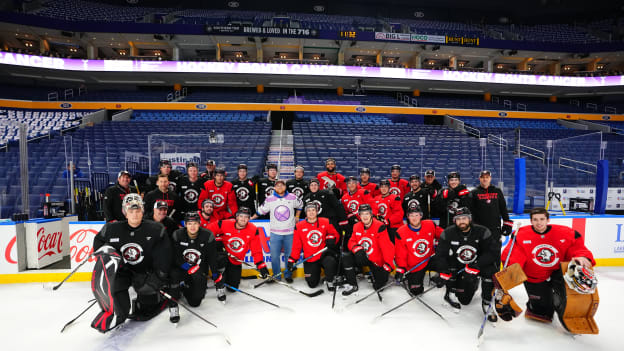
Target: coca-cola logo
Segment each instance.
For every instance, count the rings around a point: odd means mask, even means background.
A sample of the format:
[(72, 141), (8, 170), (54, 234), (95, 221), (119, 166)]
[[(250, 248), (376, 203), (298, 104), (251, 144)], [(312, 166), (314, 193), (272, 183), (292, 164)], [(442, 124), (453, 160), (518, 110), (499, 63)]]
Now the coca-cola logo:
[[(91, 229), (79, 229), (70, 235), (70, 242), (75, 242), (75, 245), (70, 246), (70, 260), (76, 263), (81, 263), (85, 259), (90, 256), (93, 252), (92, 241), (93, 236), (97, 235), (98, 231)], [(96, 260), (95, 256), (88, 259), (90, 262), (94, 262)]]
[(40, 253), (39, 260), (46, 256), (50, 256), (62, 253), (62, 232), (45, 233), (45, 227), (41, 227), (37, 232), (38, 244), (38, 252)]
[(17, 264), (17, 260), (12, 258), (11, 254), (14, 247), (16, 243), (16, 236), (14, 236), (9, 242), (5, 250), (5, 261), (11, 264)]

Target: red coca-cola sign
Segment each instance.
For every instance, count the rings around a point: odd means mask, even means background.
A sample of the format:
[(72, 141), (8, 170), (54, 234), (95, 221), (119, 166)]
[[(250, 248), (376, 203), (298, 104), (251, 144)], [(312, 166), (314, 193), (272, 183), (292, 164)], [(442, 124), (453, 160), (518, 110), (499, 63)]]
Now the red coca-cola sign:
[(12, 258), (11, 255), (13, 249), (16, 243), (16, 237), (13, 237), (9, 242), (5, 250), (5, 261), (11, 264), (17, 264), (17, 260)]
[[(98, 231), (91, 229), (79, 229), (70, 235), (70, 242), (75, 244), (70, 247), (70, 260), (76, 263), (80, 263), (86, 258), (90, 256), (93, 252), (92, 241), (93, 236), (97, 235)], [(92, 257), (88, 260), (91, 262), (94, 262), (96, 258)], [(87, 240), (88, 237), (91, 240)]]
[(37, 232), (37, 236), (39, 257), (40, 261), (44, 257), (62, 253), (62, 232), (46, 233), (45, 227), (41, 227)]

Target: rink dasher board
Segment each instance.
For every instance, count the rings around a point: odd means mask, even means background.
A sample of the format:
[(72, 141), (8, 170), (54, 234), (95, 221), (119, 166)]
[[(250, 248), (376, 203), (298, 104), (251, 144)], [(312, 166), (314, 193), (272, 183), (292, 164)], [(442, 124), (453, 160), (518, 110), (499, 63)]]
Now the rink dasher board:
[[(17, 233), (20, 223), (12, 222), (0, 222), (0, 283), (48, 282), (61, 280), (72, 270), (88, 257), (92, 250), (93, 238), (103, 226), (105, 222), (81, 222), (69, 221), (68, 226), (68, 235), (63, 235), (62, 256), (70, 256), (71, 269), (60, 269), (22, 270), (26, 267), (19, 267), (18, 262), (24, 261), (20, 256), (27, 255), (24, 249), (18, 250), (17, 239)], [(555, 214), (551, 219), (550, 223), (564, 225), (572, 227), (582, 235), (586, 245), (593, 253), (599, 266), (624, 266), (624, 216), (606, 215), (595, 216), (583, 214), (577, 214), (565, 216)], [(268, 220), (251, 221), (260, 229), (261, 242), (266, 263), (270, 263), (269, 245), (270, 229)], [(93, 262), (87, 262), (69, 281), (90, 281)], [(515, 222), (519, 222), (520, 226), (530, 225), (528, 214), (510, 217)], [(243, 269), (243, 275), (255, 275), (256, 271), (252, 269)], [(253, 264), (253, 259), (248, 251), (244, 261)], [(285, 259), (282, 254), (280, 266), (285, 267)], [(299, 269), (294, 276), (301, 276), (303, 270)], [(507, 244), (508, 236), (503, 240), (503, 247)], [(64, 241), (69, 239), (69, 245)]]

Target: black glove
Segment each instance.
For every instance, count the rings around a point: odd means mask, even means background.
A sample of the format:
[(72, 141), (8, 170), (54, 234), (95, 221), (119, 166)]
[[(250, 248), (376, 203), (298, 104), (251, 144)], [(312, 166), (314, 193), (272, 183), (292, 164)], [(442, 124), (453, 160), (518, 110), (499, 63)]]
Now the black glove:
[(256, 263), (256, 266), (260, 273), (262, 279), (265, 279), (269, 277), (269, 272), (265, 262), (263, 261)]
[(435, 284), (436, 288), (441, 288), (445, 286), (445, 280), (441, 278), (440, 274), (435, 274), (431, 277), (431, 281)]
[(395, 274), (395, 279), (397, 282), (401, 282), (402, 281), (404, 277), (404, 273), (403, 272), (399, 272), (399, 268), (397, 268), (397, 270)]
[(158, 274), (154, 272), (148, 274), (143, 285), (137, 291), (138, 294), (143, 295), (148, 295), (156, 293), (161, 290), (165, 288), (165, 280), (160, 278)]
[(366, 252), (362, 247), (358, 245), (353, 248), (355, 259), (356, 264), (361, 267), (362, 266), (364, 266), (368, 264), (368, 258)]
[(332, 236), (331, 237), (327, 237), (326, 241), (326, 245), (328, 248), (332, 248), (332, 249), (336, 248), (337, 242), (336, 238)]
[(292, 257), (289, 257), (288, 259), (287, 266), (288, 267), (286, 267), (288, 271), (293, 272), (296, 270), (296, 266), (294, 265), (295, 261)]
[(501, 232), (503, 236), (508, 236), (512, 233), (513, 225), (513, 221), (509, 220), (510, 221), (504, 221), (503, 224)]

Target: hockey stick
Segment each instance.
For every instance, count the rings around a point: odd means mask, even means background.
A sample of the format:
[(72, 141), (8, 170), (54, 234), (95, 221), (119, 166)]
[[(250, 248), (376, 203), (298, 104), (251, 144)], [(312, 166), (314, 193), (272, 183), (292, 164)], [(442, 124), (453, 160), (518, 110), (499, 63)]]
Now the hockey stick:
[(426, 307), (443, 320), (446, 321), (446, 319), (438, 312), (423, 300), (421, 299), (420, 295), (421, 294), (417, 295), (412, 294), (412, 293), (407, 286), (403, 285), (403, 286), (407, 292), (410, 296), (414, 297)]
[[(369, 273), (371, 278), (371, 282), (372, 282), (374, 288), (376, 282), (375, 281), (374, 275), (372, 269)], [(376, 291), (379, 301), (382, 302), (383, 300), (382, 295), (381, 297), (380, 291)]]
[(334, 309), (335, 303), (336, 294), (338, 289), (337, 283), (339, 274), (341, 268), (342, 254), (343, 256), (344, 241), (345, 233), (343, 229), (342, 233), (339, 257), (336, 274), (334, 277), (334, 289), (332, 299), (332, 309)]
[[(378, 293), (395, 284), (395, 281), (393, 280), (382, 287), (370, 293), (356, 301), (350, 304), (351, 305), (359, 303), (376, 293)], [(429, 257), (413, 267), (406, 272), (405, 272), (404, 276), (399, 283), (401, 283), (405, 280), (407, 275), (425, 263), (431, 258)]]
[[(271, 276), (267, 278), (261, 282), (253, 286), (254, 289), (259, 287), (268, 282), (269, 281), (273, 281), (280, 282), (276, 280), (277, 277), (283, 273), (280, 271)], [(312, 258), (327, 250), (327, 246), (308, 257), (298, 262), (295, 262), (294, 266), (296, 266), (307, 261)]]
[[(496, 289), (491, 297), (490, 302), (487, 309), (482, 322), (477, 336), (478, 342), (478, 347), (482, 344), (484, 340), (484, 331), (487, 320), (487, 318), (491, 312), (493, 308), (495, 300), (496, 294)], [(513, 232), (512, 230), (510, 248), (504, 264), (503, 269), (507, 267), (515, 242), (515, 235), (518, 229), (519, 228), (514, 228)], [(513, 224), (515, 227), (518, 222)]]
[(375, 320), (379, 319), (388, 314), (396, 310), (406, 304), (407, 304), (412, 301), (418, 297), (423, 295), (429, 291), (435, 288), (435, 286), (434, 286), (427, 289), (422, 293), (418, 295), (416, 295), (398, 305), (375, 317)]
[(96, 252), (93, 252), (71, 272), (65, 277), (62, 281), (52, 288), (54, 291), (61, 287), (64, 283), (80, 269), (95, 253)]
[[(211, 322), (206, 319), (197, 313), (193, 311), (190, 307), (174, 298), (170, 295), (162, 290), (159, 290), (159, 293), (165, 298), (176, 303), (192, 314), (208, 324), (209, 324), (215, 328), (219, 330), (218, 326)], [(227, 344), (231, 346), (231, 342), (227, 335), (223, 332), (219, 332), (219, 334), (223, 336), (223, 337), (227, 343)]]
[(85, 313), (92, 307), (97, 303), (96, 299), (92, 299), (91, 301), (90, 299), (91, 304), (85, 309), (77, 316), (73, 319), (66, 323), (63, 327), (60, 332), (63, 333), (64, 330), (70, 325), (83, 315)]
[(138, 194), (140, 194), (140, 192), (137, 181), (136, 180), (135, 178), (133, 181)]
[(273, 306), (279, 308), (281, 308), (281, 306), (263, 299), (251, 294), (241, 290), (228, 284), (227, 284), (223, 283), (226, 287), (241, 293), (258, 300)]

